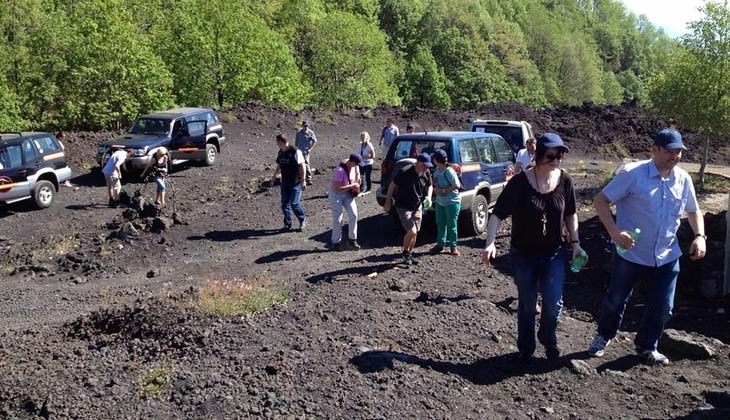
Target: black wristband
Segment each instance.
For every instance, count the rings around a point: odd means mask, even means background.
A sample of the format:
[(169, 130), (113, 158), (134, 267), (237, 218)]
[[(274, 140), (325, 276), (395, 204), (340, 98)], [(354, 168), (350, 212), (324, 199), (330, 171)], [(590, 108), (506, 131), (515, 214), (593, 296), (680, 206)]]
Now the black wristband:
[(578, 244), (581, 242), (578, 240), (572, 240), (571, 239), (570, 244)]
[(696, 235), (695, 233), (695, 238), (701, 237), (706, 240), (707, 240), (707, 236), (704, 234), (697, 233)]

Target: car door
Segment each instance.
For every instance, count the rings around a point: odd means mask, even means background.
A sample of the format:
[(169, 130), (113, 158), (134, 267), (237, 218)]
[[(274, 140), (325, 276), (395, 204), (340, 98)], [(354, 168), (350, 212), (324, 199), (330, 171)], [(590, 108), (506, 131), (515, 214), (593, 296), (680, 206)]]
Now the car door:
[(487, 180), (486, 175), (482, 168), (476, 146), (472, 138), (466, 139), (459, 139), (456, 145), (459, 157), (461, 172), (461, 177), (464, 190), (471, 190), (475, 188), (475, 186), (484, 180)]
[(170, 144), (170, 155), (172, 159), (182, 159), (186, 160), (195, 159), (204, 159), (205, 155), (207, 128), (207, 120), (194, 120), (188, 121), (182, 118), (173, 122), (173, 132)]
[(479, 159), (482, 173), (486, 181), (495, 188), (501, 189), (500, 183), (506, 179), (507, 168), (500, 162), (492, 145), (492, 137), (486, 136), (474, 139)]
[(515, 156), (512, 147), (502, 138), (498, 136), (495, 136), (490, 139), (495, 151), (496, 164), (500, 165), (501, 171), (501, 177), (497, 182), (506, 182), (509, 169), (515, 162)]
[(0, 148), (0, 201), (8, 202), (29, 196), (30, 192), (30, 188), (28, 178), (28, 169), (24, 166), (22, 147), (20, 143), (13, 145), (8, 145)]

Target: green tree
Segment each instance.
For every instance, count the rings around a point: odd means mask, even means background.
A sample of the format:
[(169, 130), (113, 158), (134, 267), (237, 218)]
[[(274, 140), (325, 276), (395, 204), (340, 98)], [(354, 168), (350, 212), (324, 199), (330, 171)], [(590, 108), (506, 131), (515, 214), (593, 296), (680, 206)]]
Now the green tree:
[(322, 19), (311, 32), (305, 57), (305, 70), (318, 93), (314, 101), (321, 106), (333, 106), (340, 107), (354, 105), (374, 106), (380, 104), (396, 105), (400, 103), (395, 84), (394, 68), (397, 64), (392, 54), (388, 49), (386, 38), (376, 25), (368, 22), (348, 12), (332, 12)]
[(439, 68), (433, 56), (429, 50), (425, 48), (419, 48), (413, 56), (406, 66), (402, 97), (405, 104), (409, 106), (416, 106), (426, 108), (448, 109), (451, 105), (451, 100), (446, 90), (446, 78), (443, 70)]
[(119, 129), (127, 125), (138, 113), (172, 106), (172, 77), (164, 64), (151, 48), (147, 39), (140, 33), (124, 0), (82, 0), (75, 3), (68, 8), (70, 41), (68, 48), (64, 53), (68, 64), (66, 73), (59, 75), (62, 100), (61, 114), (64, 120), (76, 127), (98, 128), (103, 127)]
[(682, 44), (685, 50), (676, 56), (667, 70), (656, 75), (651, 86), (651, 100), (656, 109), (662, 114), (674, 117), (682, 126), (696, 129), (705, 136), (700, 171), (700, 185), (704, 187), (704, 174), (712, 136), (730, 133), (730, 11), (727, 0), (723, 3), (709, 2), (701, 9), (703, 17), (689, 25), (691, 32), (683, 37)]
[(156, 32), (157, 51), (174, 75), (174, 92), (178, 102), (187, 105), (216, 105), (220, 107), (250, 100), (260, 100), (267, 103), (287, 105), (293, 108), (301, 108), (309, 100), (310, 90), (297, 66), (292, 50), (282, 36), (270, 29), (262, 19), (252, 14), (241, 0), (232, 6), (228, 0), (183, 0), (175, 3), (163, 28)]

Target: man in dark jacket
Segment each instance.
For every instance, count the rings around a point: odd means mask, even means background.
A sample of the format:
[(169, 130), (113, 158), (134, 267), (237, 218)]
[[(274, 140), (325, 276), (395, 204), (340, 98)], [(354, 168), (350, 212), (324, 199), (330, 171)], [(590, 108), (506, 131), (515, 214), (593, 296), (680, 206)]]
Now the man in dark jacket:
[(306, 189), (306, 185), (304, 181), (306, 168), (306, 164), (302, 152), (295, 147), (290, 145), (288, 141), (282, 134), (276, 135), (276, 140), (279, 150), (276, 161), (277, 167), (272, 182), (273, 185), (278, 174), (281, 173), (281, 207), (284, 218), (284, 225), (281, 230), (287, 232), (292, 230), (292, 226), (291, 209), (299, 220), (299, 227), (302, 231), (306, 226), (307, 222), (305, 213), (300, 203), (302, 191)]

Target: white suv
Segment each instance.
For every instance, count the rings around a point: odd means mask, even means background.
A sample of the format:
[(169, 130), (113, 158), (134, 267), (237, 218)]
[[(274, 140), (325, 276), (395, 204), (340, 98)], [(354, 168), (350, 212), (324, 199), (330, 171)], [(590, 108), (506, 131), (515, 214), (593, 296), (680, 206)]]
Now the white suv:
[(494, 120), (485, 120), (477, 119), (472, 121), (471, 126), (471, 131), (476, 132), (494, 133), (499, 135), (508, 142), (515, 153), (524, 148), (527, 139), (534, 136), (532, 128), (528, 122), (524, 121)]

